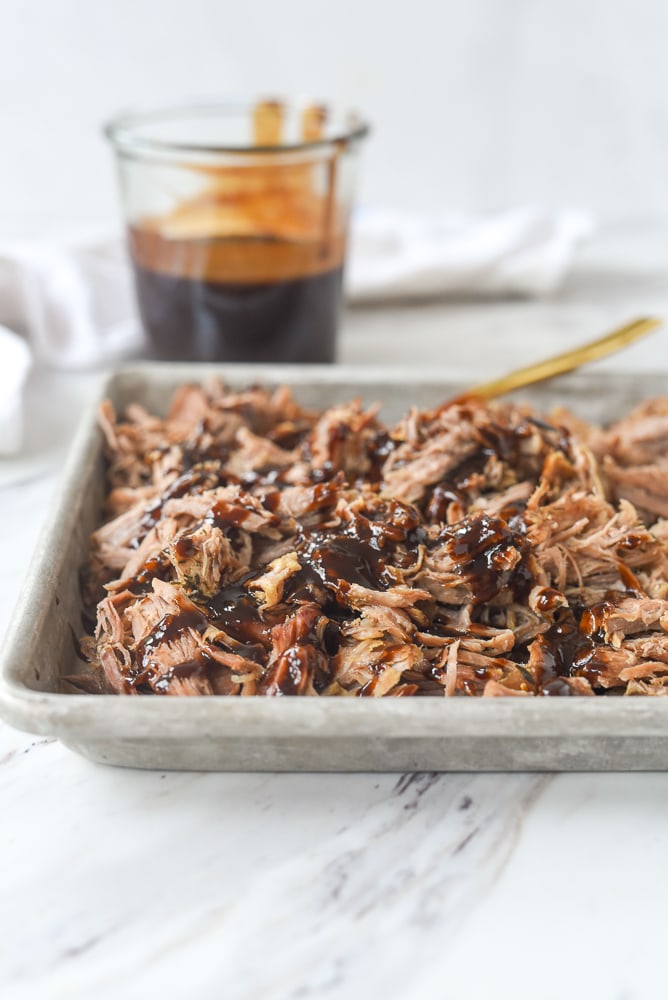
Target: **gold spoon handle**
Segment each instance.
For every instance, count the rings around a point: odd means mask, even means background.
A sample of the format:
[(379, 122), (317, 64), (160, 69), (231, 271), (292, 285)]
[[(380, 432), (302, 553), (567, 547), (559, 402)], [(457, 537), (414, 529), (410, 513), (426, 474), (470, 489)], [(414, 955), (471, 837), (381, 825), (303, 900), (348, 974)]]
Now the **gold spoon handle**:
[(466, 398), (472, 396), (484, 399), (491, 399), (529, 385), (570, 371), (585, 363), (600, 359), (630, 344), (640, 337), (661, 325), (661, 319), (647, 317), (637, 319), (605, 336), (590, 343), (520, 369), (474, 387), (465, 393)]

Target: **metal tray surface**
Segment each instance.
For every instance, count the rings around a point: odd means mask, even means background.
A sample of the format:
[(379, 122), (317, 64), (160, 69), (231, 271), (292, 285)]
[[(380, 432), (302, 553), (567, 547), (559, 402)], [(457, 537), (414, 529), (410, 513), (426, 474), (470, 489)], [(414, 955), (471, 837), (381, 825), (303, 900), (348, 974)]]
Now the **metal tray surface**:
[[(59, 693), (59, 678), (75, 669), (74, 637), (82, 633), (78, 571), (86, 557), (89, 535), (98, 521), (104, 485), (101, 437), (92, 408), (77, 434), (50, 517), (45, 525), (4, 646), (0, 668), (0, 715), (15, 727), (60, 738), (67, 746), (93, 760), (122, 766), (182, 770), (355, 771), (668, 770), (668, 698), (349, 699), (184, 697), (167, 698)], [(368, 402), (383, 400), (383, 417), (395, 420), (409, 405), (431, 406), (466, 387), (432, 372), (331, 367), (163, 365), (138, 366), (112, 374), (101, 387), (100, 398), (107, 395), (119, 410), (133, 399), (164, 413), (172, 390), (179, 384), (219, 373), (230, 386), (288, 383), (303, 403), (322, 406), (358, 395)], [(563, 404), (585, 418), (604, 422), (615, 418), (641, 399), (668, 391), (664, 375), (621, 376), (576, 374), (518, 394), (543, 410)]]

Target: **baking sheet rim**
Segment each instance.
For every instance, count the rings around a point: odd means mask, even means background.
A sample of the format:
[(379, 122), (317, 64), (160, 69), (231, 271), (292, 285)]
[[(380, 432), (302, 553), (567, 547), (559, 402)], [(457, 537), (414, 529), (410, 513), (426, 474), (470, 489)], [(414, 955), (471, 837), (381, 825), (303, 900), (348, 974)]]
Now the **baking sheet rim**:
[[(100, 379), (98, 397), (82, 421), (74, 441), (50, 513), (43, 528), (4, 645), (0, 669), (0, 715), (12, 725), (42, 734), (81, 739), (136, 739), (139, 729), (143, 741), (165, 737), (175, 741), (191, 739), (195, 725), (200, 734), (224, 732), (226, 736), (264, 736), (277, 739), (298, 736), (411, 738), (470, 737), (492, 738), (575, 737), (668, 737), (668, 700), (660, 697), (443, 699), (326, 699), (126, 698), (115, 695), (78, 695), (34, 690), (24, 680), (31, 646), (39, 640), (40, 627), (53, 597), (53, 549), (58, 547), (58, 535), (70, 534), (77, 512), (71, 501), (86, 461), (94, 461), (100, 447), (95, 415), (98, 402), (118, 383), (136, 378), (169, 382), (227, 373), (232, 380), (312, 385), (345, 382), (352, 387), (417, 381), (434, 386), (447, 377), (443, 390), (460, 389), (470, 383), (434, 369), (353, 369), (343, 366), (284, 366), (152, 365), (148, 363), (121, 368)], [(611, 388), (628, 381), (629, 376), (603, 374), (593, 377)], [(656, 373), (630, 376), (636, 380), (656, 378)], [(591, 374), (582, 380), (590, 385)]]

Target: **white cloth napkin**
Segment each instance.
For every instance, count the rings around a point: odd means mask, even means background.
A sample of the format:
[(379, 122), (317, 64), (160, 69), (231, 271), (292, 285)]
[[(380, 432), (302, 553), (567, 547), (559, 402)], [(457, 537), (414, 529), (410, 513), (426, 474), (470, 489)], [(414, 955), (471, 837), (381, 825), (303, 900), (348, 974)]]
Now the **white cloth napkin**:
[(528, 207), (484, 217), (456, 217), (449, 214), (421, 216), (407, 212), (383, 210), (361, 210), (353, 222), (346, 295), (353, 303), (457, 296), (474, 297), (511, 296), (538, 297), (553, 294), (562, 284), (578, 244), (593, 231), (593, 221), (586, 213), (572, 211), (551, 213)]
[[(352, 302), (368, 303), (450, 296), (539, 296), (552, 294), (561, 286), (577, 245), (594, 228), (588, 216), (574, 212), (551, 213), (530, 207), (485, 217), (421, 216), (407, 212), (361, 209), (353, 219), (346, 273), (346, 297)], [(120, 359), (140, 350), (144, 341), (134, 302), (131, 275), (121, 237), (14, 243), (0, 244), (0, 323), (22, 334), (35, 361), (64, 369), (88, 368)], [(16, 402), (0, 410), (0, 452), (17, 448), (20, 438), (16, 404), (25, 375), (25, 349), (7, 346), (13, 338), (7, 332), (0, 342), (0, 362), (4, 367), (3, 393)]]
[(4, 327), (0, 326), (0, 456), (15, 454), (21, 449), (23, 435), (23, 417), (22, 396), (24, 384), (31, 364), (30, 353), (25, 341)]
[(54, 367), (70, 369), (89, 368), (121, 357), (142, 346), (143, 337), (136, 313), (130, 271), (122, 238), (80, 238), (67, 241), (29, 241), (0, 245), (0, 322), (22, 333), (28, 341), (35, 360)]

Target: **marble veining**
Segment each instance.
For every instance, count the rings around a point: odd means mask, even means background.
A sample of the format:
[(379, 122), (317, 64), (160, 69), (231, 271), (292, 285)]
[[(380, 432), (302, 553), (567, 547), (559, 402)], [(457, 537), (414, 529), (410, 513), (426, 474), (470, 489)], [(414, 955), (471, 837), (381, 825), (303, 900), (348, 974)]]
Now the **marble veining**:
[[(244, 997), (391, 994), (410, 987), (415, 971), (409, 955), (435, 953), (465, 930), (482, 899), (491, 892), (515, 850), (527, 811), (552, 779), (548, 776), (367, 775), (158, 775), (105, 770), (72, 758), (63, 748), (42, 746), (6, 765), (16, 771), (5, 801), (15, 818), (8, 828), (10, 853), (5, 888), (12, 894), (12, 909), (0, 921), (0, 931), (8, 959), (3, 964), (3, 995), (92, 996), (149, 995), (157, 973), (167, 994), (185, 966), (192, 996), (224, 996)], [(69, 770), (71, 801), (77, 800), (77, 816), (59, 806), (63, 784), (37, 755), (51, 750), (51, 767)], [(23, 796), (26, 780), (34, 785), (33, 830), (19, 830), (19, 818), (28, 808)], [(26, 949), (26, 926), (40, 950)], [(39, 846), (45, 836), (50, 839), (46, 854)]]

